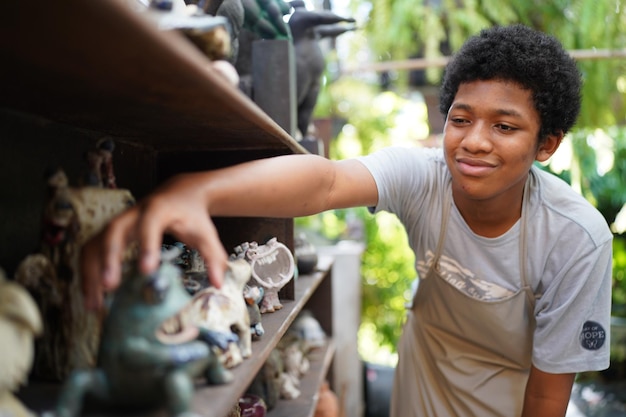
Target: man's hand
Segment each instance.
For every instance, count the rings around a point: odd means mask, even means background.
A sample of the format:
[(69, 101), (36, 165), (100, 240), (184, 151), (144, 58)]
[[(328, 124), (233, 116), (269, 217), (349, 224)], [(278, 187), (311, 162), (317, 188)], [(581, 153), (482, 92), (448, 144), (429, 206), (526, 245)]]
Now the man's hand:
[(184, 174), (175, 177), (166, 183), (143, 201), (113, 219), (103, 230), (84, 245), (81, 252), (81, 274), (86, 306), (91, 309), (100, 309), (103, 292), (114, 290), (120, 284), (122, 262), (127, 248), (131, 242), (137, 241), (139, 246), (139, 271), (147, 275), (159, 267), (163, 234), (169, 233), (187, 245), (196, 248), (205, 261), (210, 282), (220, 288), (227, 265), (228, 257), (222, 245), (215, 227), (210, 218), (203, 185), (203, 179), (200, 174)]

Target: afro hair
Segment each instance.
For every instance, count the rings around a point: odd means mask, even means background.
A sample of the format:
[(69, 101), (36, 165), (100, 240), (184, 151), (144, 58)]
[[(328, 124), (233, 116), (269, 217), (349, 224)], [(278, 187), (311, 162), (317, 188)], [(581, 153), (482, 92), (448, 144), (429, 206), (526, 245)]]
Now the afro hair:
[(559, 41), (553, 37), (520, 24), (508, 26), (498, 26), (482, 30), (479, 34), (468, 39), (446, 67), (440, 93), (440, 112), (446, 116), (460, 85), (464, 83), (481, 80), (496, 80), (513, 82), (530, 91), (537, 111), (541, 118), (540, 141), (550, 134), (567, 133), (575, 123), (580, 111), (582, 78), (575, 62), (563, 48)]

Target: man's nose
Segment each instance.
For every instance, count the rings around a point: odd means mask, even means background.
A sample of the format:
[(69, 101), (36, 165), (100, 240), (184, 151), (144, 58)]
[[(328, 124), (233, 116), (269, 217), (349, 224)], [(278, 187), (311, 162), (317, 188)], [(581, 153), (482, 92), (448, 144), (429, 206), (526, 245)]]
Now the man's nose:
[(466, 132), (461, 144), (461, 146), (470, 152), (487, 152), (491, 150), (492, 144), (489, 127), (486, 123), (480, 122), (474, 122)]

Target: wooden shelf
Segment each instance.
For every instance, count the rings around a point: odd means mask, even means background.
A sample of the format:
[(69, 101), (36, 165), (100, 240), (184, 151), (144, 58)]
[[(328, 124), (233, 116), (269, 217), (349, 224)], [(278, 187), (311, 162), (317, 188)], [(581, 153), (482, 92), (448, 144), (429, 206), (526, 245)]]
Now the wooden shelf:
[(113, 136), (160, 151), (185, 150), (273, 149), (282, 153), (302, 153), (307, 152), (276, 123), (235, 87), (227, 83), (211, 66), (207, 58), (179, 33), (160, 31), (147, 19), (129, 6), (132, 0), (85, 1), (81, 0), (65, 0), (61, 2), (39, 2), (21, 1), (8, 3), (0, 17), (0, 48), (4, 63), (0, 68), (0, 107), (35, 115), (46, 119)]
[[(261, 339), (252, 342), (252, 356), (236, 367), (231, 369), (235, 381), (224, 385), (210, 386), (201, 384), (197, 386), (192, 406), (193, 411), (204, 417), (224, 417), (237, 402), (262, 366), (275, 346), (324, 280), (329, 278), (333, 258), (325, 257), (320, 259), (318, 266), (319, 271), (312, 274), (299, 277), (296, 283), (296, 300), (281, 300), (283, 308), (273, 313), (264, 314), (262, 320), (266, 333)], [(311, 359), (311, 368), (301, 381), (302, 395), (298, 399), (281, 401), (272, 415), (297, 417), (311, 415), (317, 401), (317, 392), (328, 371), (334, 351), (334, 344), (330, 341), (326, 346), (315, 351)], [(19, 396), (28, 408), (38, 413), (53, 409), (60, 388), (60, 384), (33, 382), (20, 391)], [(118, 413), (104, 413), (100, 411), (92, 411), (90, 406), (86, 403), (84, 416), (93, 417), (110, 417)], [(165, 417), (165, 413), (160, 410), (141, 413), (141, 417)], [(283, 408), (290, 411), (286, 414), (282, 413)], [(138, 414), (128, 414), (129, 417)]]
[[(0, 51), (4, 59), (0, 69), (0, 116), (3, 139), (0, 145), (0, 160), (4, 168), (0, 176), (0, 191), (8, 203), (3, 209), (4, 217), (12, 219), (0, 228), (5, 239), (0, 243), (1, 266), (11, 272), (24, 257), (39, 245), (39, 227), (43, 203), (42, 174), (48, 164), (59, 163), (73, 179), (83, 170), (82, 154), (104, 136), (112, 137), (116, 144), (115, 166), (119, 185), (141, 198), (169, 176), (191, 170), (206, 170), (271, 156), (307, 152), (302, 146), (237, 88), (227, 83), (200, 51), (178, 32), (162, 32), (130, 6), (136, 0), (64, 0), (39, 2), (25, 1), (9, 2), (0, 15)], [(304, 308), (312, 310), (328, 335), (332, 335), (331, 278), (332, 257), (320, 257), (319, 272), (300, 277), (289, 287), (283, 288), (283, 309), (263, 316), (264, 336), (252, 344), (253, 355), (233, 370), (234, 382), (221, 386), (197, 385), (192, 407), (194, 412), (207, 417), (224, 417), (238, 401), (292, 322)], [(244, 241), (263, 241), (274, 236), (293, 250), (293, 219), (241, 218), (217, 218), (216, 225), (227, 250)], [(280, 401), (271, 416), (313, 416), (320, 384), (328, 374), (336, 346), (332, 342), (315, 353), (311, 369), (303, 379), (301, 397), (292, 401)], [(53, 408), (60, 388), (59, 384), (33, 382), (18, 393), (26, 406), (38, 413)], [(86, 405), (84, 414), (92, 417), (118, 415), (91, 403)], [(159, 410), (140, 414), (144, 417), (165, 415)]]

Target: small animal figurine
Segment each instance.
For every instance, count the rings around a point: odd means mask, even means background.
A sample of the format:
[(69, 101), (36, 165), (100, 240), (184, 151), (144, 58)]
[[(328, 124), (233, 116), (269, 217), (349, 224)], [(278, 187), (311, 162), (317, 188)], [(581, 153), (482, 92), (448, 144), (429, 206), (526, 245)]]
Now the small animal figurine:
[(256, 395), (264, 399), (268, 410), (274, 409), (281, 396), (282, 377), (284, 373), (284, 366), (279, 349), (273, 349), (259, 371), (258, 371), (246, 392), (250, 394)]
[(277, 349), (280, 353), (284, 367), (284, 371), (281, 377), (281, 398), (288, 399), (293, 399), (299, 397), (301, 393), (300, 388), (300, 383), (301, 377), (310, 369), (310, 362), (307, 356), (306, 348), (300, 338), (294, 333), (287, 332), (281, 339), (278, 344)]
[(191, 314), (193, 322), (198, 326), (207, 329), (220, 332), (228, 332), (233, 331), (238, 337), (238, 343), (231, 343), (226, 353), (222, 355), (224, 365), (228, 368), (236, 366), (251, 355), (251, 334), (250, 319), (243, 294), (244, 288), (250, 277), (251, 266), (244, 260), (230, 261), (221, 288), (208, 287), (196, 293), (193, 298)]
[(264, 245), (260, 245), (256, 242), (245, 242), (235, 248), (235, 253), (231, 255), (231, 259), (244, 259), (250, 263), (252, 274), (252, 283), (263, 287), (265, 291), (264, 297), (260, 309), (261, 313), (270, 313), (282, 308), (279, 298), (278, 292), (294, 276), (295, 268), (295, 261), (292, 253), (285, 245), (281, 243), (274, 237), (266, 242)]
[(322, 78), (326, 65), (326, 59), (318, 42), (325, 36), (330, 36), (330, 32), (322, 29), (333, 27), (337, 36), (343, 32), (354, 30), (355, 26), (342, 26), (336, 25), (342, 22), (354, 23), (356, 19), (340, 16), (328, 10), (307, 10), (304, 1), (297, 0), (289, 3), (295, 8), (288, 22), (293, 37), (296, 65), (297, 119), (298, 128), (303, 138), (307, 137), (312, 116), (322, 84)]
[(140, 408), (164, 405), (171, 416), (188, 415), (194, 388), (194, 379), (204, 376), (209, 384), (223, 384), (232, 381), (232, 375), (225, 369), (214, 351), (215, 347), (224, 348), (234, 339), (231, 334), (212, 332), (189, 323), (188, 309), (190, 305), (191, 297), (182, 285), (180, 270), (169, 262), (164, 261), (155, 273), (146, 276), (136, 273), (125, 278), (116, 292), (108, 315), (105, 322), (98, 357), (98, 366), (93, 369), (78, 369), (71, 374), (62, 389), (56, 409), (56, 417), (73, 417), (79, 414), (85, 394), (91, 394), (110, 406)]
[(327, 341), (327, 336), (317, 319), (315, 318), (310, 310), (302, 310), (294, 321), (290, 326), (287, 333), (293, 333), (301, 340), (306, 351), (317, 349), (325, 345)]
[(264, 293), (264, 288), (257, 286), (246, 285), (243, 292), (250, 319), (250, 326), (253, 340), (259, 339), (265, 332), (262, 323), (262, 317), (259, 306), (263, 299)]
[(86, 158), (89, 168), (85, 176), (84, 185), (105, 188), (109, 188), (113, 189), (117, 188), (112, 160), (112, 156), (116, 145), (112, 139), (106, 137), (99, 140), (96, 144), (96, 149), (86, 152)]
[(18, 284), (7, 280), (2, 269), (0, 269), (0, 341), (0, 402), (0, 416), (27, 417), (35, 416), (13, 394), (22, 384), (26, 383), (34, 357), (34, 338), (42, 332), (42, 323), (41, 316), (36, 304), (25, 288)]

